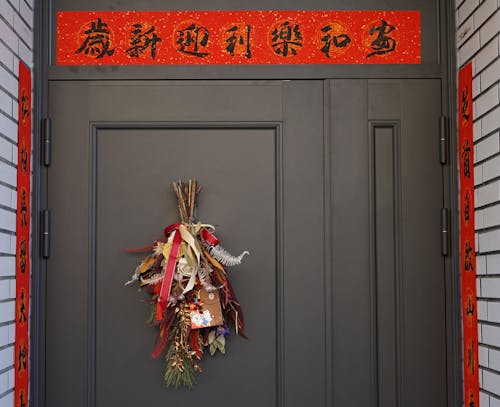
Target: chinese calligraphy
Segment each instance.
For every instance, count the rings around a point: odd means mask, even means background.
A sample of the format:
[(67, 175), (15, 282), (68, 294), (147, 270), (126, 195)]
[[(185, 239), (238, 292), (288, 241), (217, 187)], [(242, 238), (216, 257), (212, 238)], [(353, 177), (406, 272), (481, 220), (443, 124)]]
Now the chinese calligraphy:
[(471, 375), (475, 375), (476, 365), (474, 350), (474, 340), (473, 342), (472, 340), (467, 349), (467, 367)]
[(469, 92), (468, 87), (464, 87), (462, 90), (461, 95), (461, 108), (460, 110), (462, 118), (466, 124), (469, 121), (470, 117), (469, 96)]
[(346, 34), (346, 30), (341, 24), (337, 23), (330, 23), (321, 28), (321, 36), (320, 40), (323, 44), (321, 51), (327, 58), (331, 58), (331, 50), (345, 49), (351, 41), (351, 38)]
[(18, 353), (17, 360), (17, 371), (20, 372), (27, 369), (27, 351), (25, 346), (21, 345)]
[(209, 41), (209, 32), (206, 28), (195, 22), (191, 22), (183, 28), (178, 28), (177, 30), (176, 37), (177, 51), (184, 54), (202, 58), (210, 54), (205, 51)]
[[(30, 257), (30, 219), (31, 175), (30, 171), (31, 145), (31, 126), (32, 122), (31, 101), (31, 71), (23, 62), (19, 61), (18, 108), (19, 124), (18, 128), (17, 163), (17, 185), (16, 200), (17, 204), (16, 217), (15, 263), (16, 267), (16, 281), (14, 310), (15, 330), (14, 359), (14, 393), (13, 398), (15, 407), (26, 407), (29, 403), (28, 397), (29, 381), (29, 350), (30, 274), (29, 263)], [(81, 32), (85, 37), (79, 36), (76, 42), (83, 47), (81, 53), (82, 57), (97, 55), (99, 45), (92, 42), (99, 40), (93, 36), (97, 34), (83, 33), (92, 29), (90, 22), (88, 25), (73, 24), (73, 27), (82, 27)], [(97, 31), (106, 27), (98, 27), (100, 23), (96, 22), (94, 27)], [(68, 52), (74, 56), (75, 52), (73, 48)], [(84, 49), (88, 49), (88, 53), (86, 55)]]
[(467, 292), (466, 298), (464, 299), (465, 303), (465, 318), (467, 322), (468, 326), (472, 327), (472, 324), (474, 320), (474, 318), (476, 314), (476, 302), (473, 296), (473, 292), (469, 289)]
[(473, 156), (474, 151), (472, 118), (473, 120), (472, 85), (472, 64), (468, 63), (459, 70), (459, 74), (457, 98), (458, 106), (457, 112), (458, 120), (458, 146), (457, 153), (460, 172), (460, 207), (461, 211), (460, 224), (460, 254), (462, 297), (462, 322), (464, 361), (463, 368), (464, 403), (466, 407), (477, 407), (479, 403), (479, 380), (477, 372), (478, 366), (478, 314), (476, 268), (475, 245), (474, 186)]
[(21, 188), (21, 206), (20, 211), (21, 225), (22, 227), (26, 227), (28, 223), (28, 214), (27, 209), (28, 211), (27, 204), (27, 192), (25, 188)]
[(468, 405), (467, 407), (476, 407), (475, 399), (475, 395), (473, 391), (471, 391), (470, 394)]
[(417, 64), (421, 61), (420, 11), (362, 10), (251, 10), (247, 11), (199, 10), (170, 10), (166, 11), (57, 11), (57, 41), (56, 64), (61, 65), (213, 65), (231, 64), (252, 65), (287, 64)]
[(21, 272), (21, 273), (25, 273), (27, 262), (27, 244), (26, 240), (22, 239), (19, 244), (19, 268)]
[(467, 303), (466, 311), (466, 315), (474, 315), (475, 310), (475, 306), (471, 298), (468, 298)]
[(469, 222), (470, 218), (471, 210), (471, 194), (469, 190), (467, 190), (466, 192), (465, 190), (464, 205), (464, 220), (466, 223)]
[(110, 40), (110, 32), (108, 28), (108, 24), (104, 23), (99, 17), (96, 21), (91, 21), (91, 26), (84, 31), (85, 39), (79, 48), (74, 53), (80, 53), (82, 52), (86, 55), (90, 55), (96, 58), (103, 58), (105, 55), (112, 56), (115, 50), (110, 48), (111, 43)]
[(471, 245), (469, 241), (466, 241), (465, 245), (464, 262), (464, 267), (465, 271), (469, 271), (474, 270), (473, 261), (473, 251)]
[(151, 58), (155, 60), (157, 47), (157, 43), (162, 41), (155, 32), (155, 28), (152, 24), (146, 31), (141, 23), (137, 23), (133, 25), (130, 40), (130, 48), (127, 49), (126, 52), (129, 56), (137, 58), (149, 48), (150, 46), (151, 50)]
[(376, 35), (376, 38), (370, 43), (370, 47), (374, 50), (365, 57), (369, 58), (375, 55), (381, 55), (386, 54), (392, 52), (396, 49), (396, 42), (394, 38), (387, 35), (397, 28), (396, 27), (387, 23), (383, 18), (379, 25), (373, 25), (369, 30), (369, 35), (371, 36)]
[(25, 300), (25, 296), (24, 292), (21, 292), (19, 300), (18, 313), (18, 322), (21, 323), (26, 322), (27, 320), (26, 307)]
[(23, 125), (25, 125), (27, 121), (28, 117), (30, 113), (30, 99), (26, 92), (26, 89), (23, 89), (21, 93), (21, 101), (20, 99), (21, 105), (21, 121)]
[(303, 37), (299, 25), (288, 21), (284, 21), (275, 27), (272, 31), (271, 47), (276, 54), (286, 57), (291, 53), (293, 55), (297, 55), (298, 50), (303, 46)]
[(20, 166), (20, 170), (23, 172), (27, 172), (28, 162), (28, 152), (25, 143), (22, 143), (19, 148), (20, 148), (20, 151), (19, 152), (21, 160), (19, 164)]
[(463, 171), (463, 176), (470, 179), (471, 177), (471, 161), (470, 163), (471, 155), (471, 148), (468, 140), (466, 140), (463, 147), (462, 151)]
[(24, 398), (24, 393), (21, 391), (19, 395), (19, 400), (18, 407), (26, 407), (26, 404)]
[(229, 28), (225, 31), (230, 35), (226, 40), (227, 45), (226, 50), (231, 56), (238, 55), (243, 56), (247, 58), (251, 58), (251, 46), (250, 42), (251, 34), (251, 24), (234, 24)]

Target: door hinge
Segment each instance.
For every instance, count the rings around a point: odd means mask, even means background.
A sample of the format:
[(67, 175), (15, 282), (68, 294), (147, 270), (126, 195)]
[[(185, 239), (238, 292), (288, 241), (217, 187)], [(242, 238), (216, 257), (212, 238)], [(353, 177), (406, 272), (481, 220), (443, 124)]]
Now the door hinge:
[(447, 164), (448, 160), (448, 121), (446, 116), (440, 116), (439, 121), (439, 149), (440, 163), (443, 165)]
[(40, 245), (41, 249), (41, 254), (43, 258), (49, 258), (50, 256), (50, 212), (49, 210), (42, 210), (41, 215), (41, 235), (40, 239), (41, 239)]
[(449, 212), (447, 208), (441, 208), (440, 220), (441, 228), (441, 250), (442, 256), (446, 256), (445, 257), (449, 255)]
[(45, 167), (49, 167), (51, 163), (51, 121), (48, 117), (43, 119), (42, 124), (42, 135), (41, 142), (42, 140), (41, 150), (41, 156), (42, 154), (41, 161)]

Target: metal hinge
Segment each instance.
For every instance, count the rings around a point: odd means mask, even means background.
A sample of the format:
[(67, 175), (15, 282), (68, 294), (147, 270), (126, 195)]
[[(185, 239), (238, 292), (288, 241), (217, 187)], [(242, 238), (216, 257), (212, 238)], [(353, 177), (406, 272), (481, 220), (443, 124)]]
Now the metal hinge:
[(442, 256), (446, 256), (445, 257), (449, 255), (449, 212), (447, 208), (441, 208), (440, 220), (441, 226), (441, 250)]
[(41, 254), (43, 258), (50, 258), (50, 210), (42, 210), (41, 215), (41, 235), (40, 240)]
[(44, 118), (42, 122), (42, 136), (41, 140), (42, 144), (41, 147), (41, 161), (44, 166), (49, 167), (51, 163), (51, 122), (50, 118)]
[(448, 121), (446, 116), (440, 116), (439, 121), (439, 149), (440, 163), (443, 165), (447, 164), (448, 160)]

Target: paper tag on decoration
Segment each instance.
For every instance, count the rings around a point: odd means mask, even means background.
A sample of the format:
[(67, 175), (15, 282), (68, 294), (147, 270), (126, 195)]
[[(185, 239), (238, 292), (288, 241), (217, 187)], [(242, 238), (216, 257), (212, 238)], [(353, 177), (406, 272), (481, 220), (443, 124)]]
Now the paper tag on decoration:
[(190, 309), (191, 329), (197, 329), (214, 326), (218, 326), (223, 324), (222, 312), (220, 303), (220, 299), (218, 290), (209, 293), (205, 289), (201, 288), (196, 294), (195, 301), (190, 304)]

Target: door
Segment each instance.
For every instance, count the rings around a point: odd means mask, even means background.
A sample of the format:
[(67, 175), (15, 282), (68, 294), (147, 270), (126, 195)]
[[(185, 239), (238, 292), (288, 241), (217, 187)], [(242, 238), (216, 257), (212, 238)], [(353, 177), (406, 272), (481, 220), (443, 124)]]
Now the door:
[(440, 236), (440, 210), (443, 204), (443, 180), (438, 147), (441, 85), (439, 80), (337, 80), (329, 82), (331, 123), (330, 166), (331, 203), (330, 207), (331, 231), (333, 382), (334, 406), (368, 406), (390, 407), (447, 406), (445, 288), (444, 259), (441, 255)]
[[(48, 179), (48, 205), (52, 212), (52, 250), (47, 275), (46, 406), (120, 406), (155, 405), (256, 406), (324, 404), (325, 384), (324, 293), (309, 291), (324, 279), (323, 229), (323, 86), (321, 82), (277, 82), (215, 82), (195, 83), (141, 82), (58, 82), (50, 85), (51, 112), (53, 118), (53, 158)], [(124, 253), (124, 248), (141, 246), (161, 237), (164, 227), (178, 221), (176, 199), (170, 187), (172, 180), (196, 178), (204, 188), (199, 200), (199, 220), (217, 225), (217, 234), (224, 246), (232, 252), (249, 250), (251, 255), (231, 272), (231, 281), (245, 312), (247, 341), (233, 334), (227, 346), (227, 356), (205, 357), (195, 390), (170, 390), (163, 385), (165, 358), (150, 358), (157, 332), (146, 326), (149, 308), (135, 288), (123, 286), (142, 257)], [(303, 381), (303, 372), (312, 372), (312, 380)]]
[[(440, 82), (432, 80), (401, 80), (397, 81), (335, 80), (331, 81), (217, 81), (195, 82), (141, 81), (55, 81), (50, 83), (49, 111), (53, 122), (53, 155), (47, 179), (47, 206), (52, 212), (52, 254), (47, 261), (44, 400), (46, 406), (133, 406), (145, 404), (225, 406), (430, 406), (446, 406), (446, 347), (444, 267), (439, 244), (439, 214), (443, 199), (442, 175), (437, 152)], [(144, 324), (149, 310), (138, 290), (123, 285), (141, 257), (123, 252), (123, 248), (141, 246), (161, 236), (163, 227), (177, 221), (176, 202), (169, 185), (173, 180), (196, 177), (204, 188), (199, 201), (199, 219), (216, 225), (219, 238), (230, 251), (249, 250), (251, 254), (229, 276), (245, 312), (248, 340), (232, 335), (225, 356), (206, 356), (194, 390), (174, 390), (163, 387), (164, 360), (150, 358), (156, 332)]]

